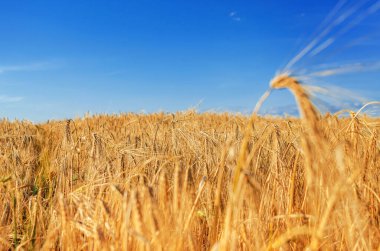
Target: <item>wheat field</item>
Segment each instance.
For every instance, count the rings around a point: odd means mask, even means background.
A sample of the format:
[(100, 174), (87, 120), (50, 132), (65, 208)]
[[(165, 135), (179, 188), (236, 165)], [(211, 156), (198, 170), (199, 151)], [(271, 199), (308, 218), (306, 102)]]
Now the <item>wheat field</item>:
[(364, 116), (339, 117), (329, 114), (319, 115), (298, 83), (289, 84), (289, 78), (273, 80), (272, 88), (290, 88), (295, 94), (301, 109), (302, 118), (278, 118), (207, 113), (199, 114), (191, 110), (174, 114), (162, 113), (146, 115), (130, 114), (89, 116), (72, 120), (47, 122), (42, 124), (35, 124), (25, 121), (0, 121), (0, 250), (262, 250), (375, 250), (380, 246), (380, 147), (378, 139), (380, 120)]

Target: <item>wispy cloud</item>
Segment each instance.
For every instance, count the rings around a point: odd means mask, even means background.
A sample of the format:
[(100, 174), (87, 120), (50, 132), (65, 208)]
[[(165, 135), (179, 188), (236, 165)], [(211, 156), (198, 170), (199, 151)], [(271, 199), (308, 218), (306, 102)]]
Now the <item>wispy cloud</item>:
[(272, 106), (262, 110), (258, 113), (263, 116), (266, 115), (286, 117), (288, 116), (295, 117), (293, 116), (298, 117), (299, 115), (299, 113), (297, 105), (293, 104), (289, 105), (277, 106)]
[(0, 103), (12, 103), (19, 102), (23, 100), (23, 97), (14, 96), (0, 95)]
[(241, 21), (241, 18), (236, 11), (233, 11), (229, 13), (229, 17), (234, 21), (238, 21), (237, 22)]
[(379, 71), (380, 69), (380, 61), (376, 61), (378, 62), (361, 63), (342, 65), (334, 68), (326, 69), (308, 74), (308, 76), (315, 77), (326, 77), (340, 74), (355, 73), (364, 72)]
[(34, 71), (45, 70), (52, 67), (52, 64), (48, 62), (38, 62), (36, 63), (27, 64), (19, 65), (15, 65), (1, 66), (0, 64), (0, 74), (3, 74), (11, 72), (15, 72)]

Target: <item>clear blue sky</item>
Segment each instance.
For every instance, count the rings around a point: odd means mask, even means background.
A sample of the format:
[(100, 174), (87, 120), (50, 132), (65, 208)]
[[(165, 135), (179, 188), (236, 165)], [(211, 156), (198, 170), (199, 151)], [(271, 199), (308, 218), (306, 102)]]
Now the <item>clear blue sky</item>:
[[(338, 2), (330, 0), (311, 1), (299, 0), (289, 1), (267, 0), (263, 1), (189, 0), (167, 1), (140, 0), (120, 1), (106, 0), (59, 1), (37, 0), (31, 1), (5, 0), (0, 2), (0, 111), (0, 117), (27, 119), (38, 121), (80, 116), (87, 112), (98, 113), (175, 111), (187, 109), (198, 105), (198, 110), (235, 111), (246, 112), (251, 110), (260, 96), (267, 88), (270, 79), (315, 36), (314, 32)], [(380, 99), (380, 86), (376, 60), (380, 60), (380, 16), (375, 13), (346, 33), (325, 54), (316, 56), (298, 67), (310, 69), (322, 63), (328, 62), (335, 66), (370, 61), (368, 65), (376, 70), (369, 73), (339, 75), (329, 79), (335, 84), (372, 99)], [(270, 110), (294, 105), (289, 94), (284, 92), (272, 95), (264, 109)], [(348, 47), (342, 53), (339, 49)]]

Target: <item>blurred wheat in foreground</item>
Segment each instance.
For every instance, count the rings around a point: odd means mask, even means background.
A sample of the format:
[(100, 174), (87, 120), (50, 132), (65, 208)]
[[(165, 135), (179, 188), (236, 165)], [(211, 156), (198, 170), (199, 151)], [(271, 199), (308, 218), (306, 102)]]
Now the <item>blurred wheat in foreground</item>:
[(295, 87), (272, 83), (273, 88), (292, 87), (302, 109), (303, 119), (248, 118), (243, 116), (227, 114), (197, 114), (192, 111), (172, 114), (101, 116), (35, 125), (27, 122), (0, 121), (0, 249), (39, 250), (276, 250), (318, 250), (374, 250), (380, 245), (380, 157), (378, 137), (380, 121), (365, 116), (339, 119), (333, 115), (320, 116), (307, 101), (307, 95)]

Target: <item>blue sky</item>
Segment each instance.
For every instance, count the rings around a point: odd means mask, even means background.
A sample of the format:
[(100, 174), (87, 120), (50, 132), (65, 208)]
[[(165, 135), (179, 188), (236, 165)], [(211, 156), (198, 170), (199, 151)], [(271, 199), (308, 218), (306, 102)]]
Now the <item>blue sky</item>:
[[(42, 1), (7, 1), (0, 1), (0, 105), (0, 117), (24, 119), (39, 121), (80, 116), (86, 113), (152, 112), (185, 110), (195, 106), (201, 111), (209, 110), (243, 112), (251, 111), (258, 99), (268, 87), (270, 80), (279, 69), (287, 64), (318, 32), (318, 28), (337, 2), (329, 0), (313, 1), (296, 0), (292, 1), (229, 1), (225, 0), (211, 1), (154, 1), (142, 0), (120, 1)], [(380, 79), (377, 62), (380, 58), (380, 18), (377, 12), (370, 15), (343, 35), (323, 53), (299, 63), (299, 69), (319, 69), (320, 65), (327, 63), (333, 67), (363, 63), (374, 71), (328, 77), (324, 84), (334, 83), (370, 100), (380, 99), (380, 83), (375, 80)], [(270, 97), (263, 111), (273, 111), (295, 105), (287, 92), (276, 92)], [(378, 1), (363, 1), (365, 10), (376, 5)]]

